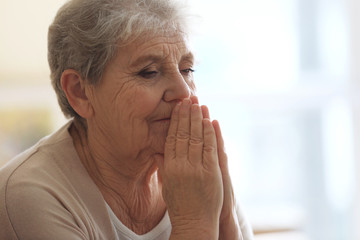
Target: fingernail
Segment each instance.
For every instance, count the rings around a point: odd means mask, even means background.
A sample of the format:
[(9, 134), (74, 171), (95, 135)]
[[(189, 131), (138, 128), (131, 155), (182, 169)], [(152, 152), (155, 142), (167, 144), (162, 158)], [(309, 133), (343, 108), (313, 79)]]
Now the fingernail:
[(192, 112), (195, 112), (199, 110), (200, 109), (199, 105), (195, 103), (196, 104), (192, 104), (191, 107)]
[(192, 103), (196, 103), (199, 104), (199, 101), (197, 96), (193, 95), (194, 96), (190, 96), (192, 97), (190, 98), (192, 102)]
[(179, 110), (182, 103), (180, 102), (178, 102), (175, 106), (173, 110), (175, 112), (177, 112)]
[(191, 104), (191, 103), (190, 99), (184, 99), (183, 102), (184, 105), (187, 106)]

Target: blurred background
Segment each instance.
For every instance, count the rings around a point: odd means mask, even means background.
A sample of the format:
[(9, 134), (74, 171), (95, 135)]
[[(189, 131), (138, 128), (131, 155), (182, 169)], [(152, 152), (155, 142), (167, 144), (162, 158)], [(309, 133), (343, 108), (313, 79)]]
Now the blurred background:
[[(360, 240), (360, 161), (360, 82), (360, 0), (194, 0), (189, 2), (193, 11), (198, 15), (193, 45), (198, 61), (195, 74), (200, 102), (209, 106), (212, 117), (219, 120), (223, 129), (235, 190), (243, 209), (253, 225), (257, 240), (275, 239), (308, 240)], [(66, 122), (60, 111), (50, 84), (47, 60), (47, 28), (64, 0), (0, 0), (0, 166), (25, 149)]]

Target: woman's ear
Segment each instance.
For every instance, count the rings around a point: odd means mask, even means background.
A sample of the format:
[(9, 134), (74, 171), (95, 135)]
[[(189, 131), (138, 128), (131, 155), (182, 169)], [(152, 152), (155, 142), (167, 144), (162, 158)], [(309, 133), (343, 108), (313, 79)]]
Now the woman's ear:
[(86, 94), (85, 89), (85, 83), (84, 81), (78, 72), (72, 69), (67, 69), (62, 73), (61, 80), (61, 86), (67, 98), (69, 103), (74, 110), (83, 118), (88, 119), (94, 114), (93, 109), (91, 104)]

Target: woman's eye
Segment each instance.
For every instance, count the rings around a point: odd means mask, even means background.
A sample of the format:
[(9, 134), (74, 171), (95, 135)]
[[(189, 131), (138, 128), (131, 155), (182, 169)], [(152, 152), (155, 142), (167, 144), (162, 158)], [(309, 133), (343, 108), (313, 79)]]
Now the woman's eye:
[(140, 72), (139, 75), (144, 78), (147, 79), (151, 79), (157, 76), (158, 72), (156, 71), (155, 71), (144, 70)]
[(191, 68), (187, 68), (189, 69), (185, 69), (181, 70), (182, 73), (186, 75), (188, 75), (194, 72), (195, 72), (195, 70)]

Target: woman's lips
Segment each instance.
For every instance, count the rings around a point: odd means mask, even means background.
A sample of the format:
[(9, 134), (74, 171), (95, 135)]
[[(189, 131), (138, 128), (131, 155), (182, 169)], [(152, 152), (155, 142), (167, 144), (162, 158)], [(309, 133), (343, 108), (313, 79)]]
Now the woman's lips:
[(155, 121), (161, 122), (166, 121), (170, 121), (170, 118), (164, 118), (162, 119), (157, 120)]

